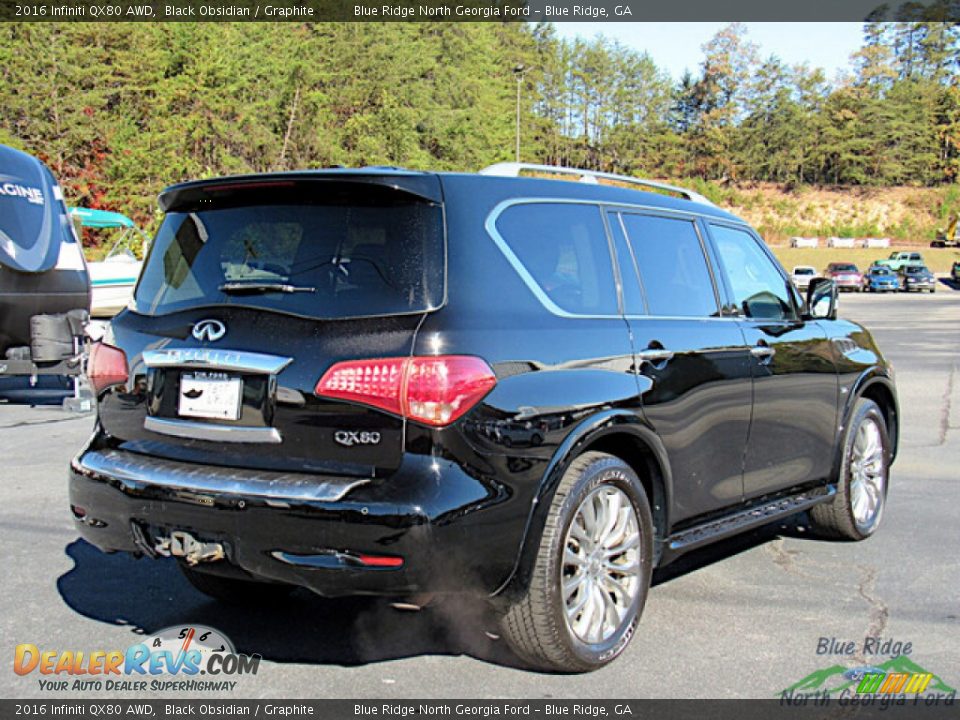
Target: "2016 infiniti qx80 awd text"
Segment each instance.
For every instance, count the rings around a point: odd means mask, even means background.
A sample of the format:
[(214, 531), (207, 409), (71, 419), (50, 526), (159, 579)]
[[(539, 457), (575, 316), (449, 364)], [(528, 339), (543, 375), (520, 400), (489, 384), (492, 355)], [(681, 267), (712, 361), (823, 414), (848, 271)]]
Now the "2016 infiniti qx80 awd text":
[[(223, 600), (253, 597), (300, 585), (324, 595), (373, 594), (397, 598), (469, 591), (487, 596), (502, 616), (502, 633), (520, 656), (539, 668), (574, 672), (597, 668), (620, 654), (634, 633), (655, 566), (714, 540), (805, 510), (820, 532), (857, 541), (873, 534), (881, 520), (897, 438), (898, 412), (892, 373), (866, 329), (836, 317), (834, 283), (816, 279), (804, 301), (752, 228), (692, 192), (583, 171), (502, 164), (476, 174), (439, 174), (376, 168), (231, 177), (172, 186), (159, 199), (166, 214), (129, 308), (114, 319), (109, 334), (92, 350), (89, 373), (100, 400), (94, 437), (71, 464), (71, 506), (82, 536), (101, 549), (175, 557), (194, 586)], [(655, 188), (653, 193), (624, 187), (628, 181)]]

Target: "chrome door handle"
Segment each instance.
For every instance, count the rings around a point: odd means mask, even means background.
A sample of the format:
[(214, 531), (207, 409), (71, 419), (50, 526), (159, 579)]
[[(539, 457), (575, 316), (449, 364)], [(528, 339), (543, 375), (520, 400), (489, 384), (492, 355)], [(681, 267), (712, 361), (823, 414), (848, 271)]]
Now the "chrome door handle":
[(661, 348), (651, 348), (638, 352), (636, 355), (638, 363), (642, 365), (642, 363), (647, 362), (651, 364), (666, 363), (674, 357), (674, 352)]
[(759, 345), (751, 348), (750, 351), (751, 356), (760, 360), (768, 360), (775, 355), (775, 349), (764, 345)]

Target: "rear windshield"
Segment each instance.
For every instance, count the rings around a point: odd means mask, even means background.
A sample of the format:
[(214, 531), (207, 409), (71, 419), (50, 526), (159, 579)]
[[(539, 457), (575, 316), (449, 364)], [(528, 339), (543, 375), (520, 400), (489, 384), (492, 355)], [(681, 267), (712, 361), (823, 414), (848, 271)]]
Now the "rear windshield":
[(284, 204), (248, 204), (167, 214), (151, 250), (134, 297), (134, 310), (146, 314), (164, 314), (195, 307), (218, 305), (244, 306), (316, 318), (337, 318), (422, 312), (443, 304), (445, 263), (441, 206), (404, 195), (388, 200), (379, 192), (375, 202), (353, 199), (327, 204)]

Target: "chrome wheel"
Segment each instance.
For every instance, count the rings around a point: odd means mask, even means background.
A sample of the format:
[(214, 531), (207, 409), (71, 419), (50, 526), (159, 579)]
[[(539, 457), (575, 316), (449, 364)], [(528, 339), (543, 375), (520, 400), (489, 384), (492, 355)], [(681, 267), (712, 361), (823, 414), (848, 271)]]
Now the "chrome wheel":
[(603, 485), (592, 490), (579, 506), (566, 534), (560, 571), (560, 580), (567, 626), (575, 637), (585, 643), (594, 644), (606, 641), (616, 632), (632, 609), (640, 591), (641, 541), (637, 514), (631, 501), (621, 489), (610, 485)]
[(850, 499), (853, 516), (858, 529), (867, 530), (877, 523), (883, 508), (886, 478), (885, 465), (885, 454), (881, 431), (875, 420), (867, 416), (859, 427), (852, 447), (849, 465), (850, 481)]

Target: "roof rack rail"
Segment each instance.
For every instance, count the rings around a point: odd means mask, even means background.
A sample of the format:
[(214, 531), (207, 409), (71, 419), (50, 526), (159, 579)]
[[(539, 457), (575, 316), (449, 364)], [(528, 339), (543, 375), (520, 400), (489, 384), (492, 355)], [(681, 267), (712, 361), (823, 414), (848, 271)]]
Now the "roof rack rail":
[(502, 162), (491, 165), (480, 170), (478, 174), (482, 175), (506, 177), (520, 177), (521, 173), (525, 171), (559, 175), (572, 175), (579, 176), (581, 182), (597, 184), (599, 179), (611, 180), (673, 193), (693, 202), (714, 206), (712, 202), (702, 195), (684, 188), (646, 179), (576, 168), (513, 162)]

